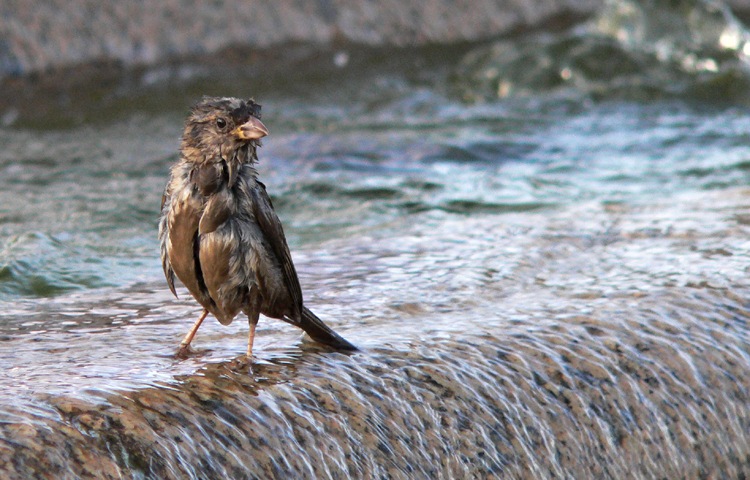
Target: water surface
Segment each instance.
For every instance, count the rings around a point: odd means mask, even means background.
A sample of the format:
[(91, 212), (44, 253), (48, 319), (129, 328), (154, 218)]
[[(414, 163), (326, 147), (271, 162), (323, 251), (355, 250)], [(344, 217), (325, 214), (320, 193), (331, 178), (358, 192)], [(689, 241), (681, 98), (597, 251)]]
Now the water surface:
[[(490, 44), (418, 51), (378, 52), (350, 47), (309, 57), (286, 75), (239, 65), (216, 77), (201, 63), (135, 73), (107, 96), (74, 98), (70, 110), (27, 116), (0, 130), (0, 361), (3, 471), (20, 475), (32, 468), (80, 477), (96, 458), (106, 477), (124, 469), (148, 477), (233, 476), (244, 469), (268, 475), (442, 477), (497, 475), (540, 478), (676, 475), (741, 477), (748, 474), (750, 413), (747, 264), (750, 214), (750, 117), (739, 85), (746, 85), (745, 29), (724, 11), (701, 32), (702, 44), (668, 31), (655, 41), (645, 23), (634, 29), (627, 5), (647, 10), (651, 5), (617, 2), (592, 22), (558, 34), (527, 34)], [(363, 351), (349, 356), (320, 350), (304, 342), (299, 332), (280, 322), (261, 319), (253, 372), (235, 362), (245, 348), (247, 325), (241, 318), (227, 328), (210, 319), (195, 338), (196, 355), (180, 362), (172, 354), (200, 310), (182, 288), (173, 299), (162, 277), (156, 234), (158, 206), (188, 106), (202, 93), (256, 96), (271, 134), (261, 147), (259, 170), (284, 224), (308, 306)], [(35, 453), (42, 445), (68, 448), (43, 462)], [(631, 70), (612, 72), (612, 57)], [(664, 9), (673, 20), (692, 17)]]

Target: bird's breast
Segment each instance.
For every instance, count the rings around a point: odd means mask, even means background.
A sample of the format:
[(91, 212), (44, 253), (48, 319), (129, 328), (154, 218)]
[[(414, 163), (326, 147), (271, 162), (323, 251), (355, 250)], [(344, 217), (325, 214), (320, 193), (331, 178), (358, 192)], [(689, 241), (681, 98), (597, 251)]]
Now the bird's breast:
[(226, 162), (222, 160), (221, 162), (207, 163), (196, 165), (190, 173), (189, 181), (203, 197), (208, 197), (214, 194), (228, 183), (228, 175)]
[(229, 218), (236, 214), (237, 204), (235, 197), (229, 189), (223, 188), (210, 196), (207, 200), (199, 222), (198, 228), (199, 234), (204, 235), (213, 232), (223, 225)]
[(167, 223), (168, 229), (167, 252), (175, 274), (197, 300), (223, 323), (229, 323), (246, 301), (246, 294), (251, 285), (272, 282), (279, 275), (270, 251), (264, 241), (264, 235), (256, 221), (252, 206), (253, 198), (248, 189), (256, 187), (252, 168), (243, 166), (238, 170), (238, 181), (230, 188), (226, 170), (220, 163), (185, 167), (174, 180)]

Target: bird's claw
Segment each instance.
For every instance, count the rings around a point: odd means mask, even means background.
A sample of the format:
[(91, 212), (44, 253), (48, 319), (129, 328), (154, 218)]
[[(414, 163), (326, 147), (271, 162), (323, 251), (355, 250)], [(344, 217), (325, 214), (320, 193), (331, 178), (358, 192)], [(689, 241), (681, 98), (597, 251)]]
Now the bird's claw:
[(232, 370), (237, 371), (242, 371), (247, 369), (249, 374), (253, 372), (253, 357), (248, 357), (247, 355), (243, 355), (235, 358), (230, 361), (228, 365)]
[(185, 359), (189, 357), (192, 352), (189, 344), (187, 345), (183, 345), (181, 344), (175, 356), (179, 359)]

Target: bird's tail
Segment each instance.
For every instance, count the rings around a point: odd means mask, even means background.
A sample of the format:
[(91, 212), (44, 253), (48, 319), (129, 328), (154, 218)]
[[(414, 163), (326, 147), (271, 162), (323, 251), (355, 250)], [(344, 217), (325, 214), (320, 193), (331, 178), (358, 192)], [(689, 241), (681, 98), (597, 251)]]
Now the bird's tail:
[(303, 306), (302, 310), (301, 321), (298, 325), (314, 340), (322, 344), (341, 350), (358, 350), (355, 346), (336, 333), (329, 327), (311, 311), (307, 308)]

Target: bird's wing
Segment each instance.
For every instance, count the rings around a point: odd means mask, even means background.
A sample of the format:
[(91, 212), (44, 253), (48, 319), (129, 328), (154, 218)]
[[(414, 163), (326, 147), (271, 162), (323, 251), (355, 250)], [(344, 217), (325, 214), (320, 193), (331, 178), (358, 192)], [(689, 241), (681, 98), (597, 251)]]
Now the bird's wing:
[(303, 298), (297, 274), (294, 266), (281, 223), (273, 208), (272, 203), (263, 184), (257, 180), (258, 188), (250, 189), (253, 196), (254, 215), (281, 268), (285, 285), (293, 304), (294, 309), (291, 318), (298, 321), (301, 317)]
[(159, 223), (159, 231), (160, 251), (163, 269), (169, 287), (174, 296), (177, 297), (174, 283), (175, 279), (175, 274), (168, 255), (167, 249), (168, 227), (168, 216), (170, 197), (169, 186), (166, 187), (162, 198)]

